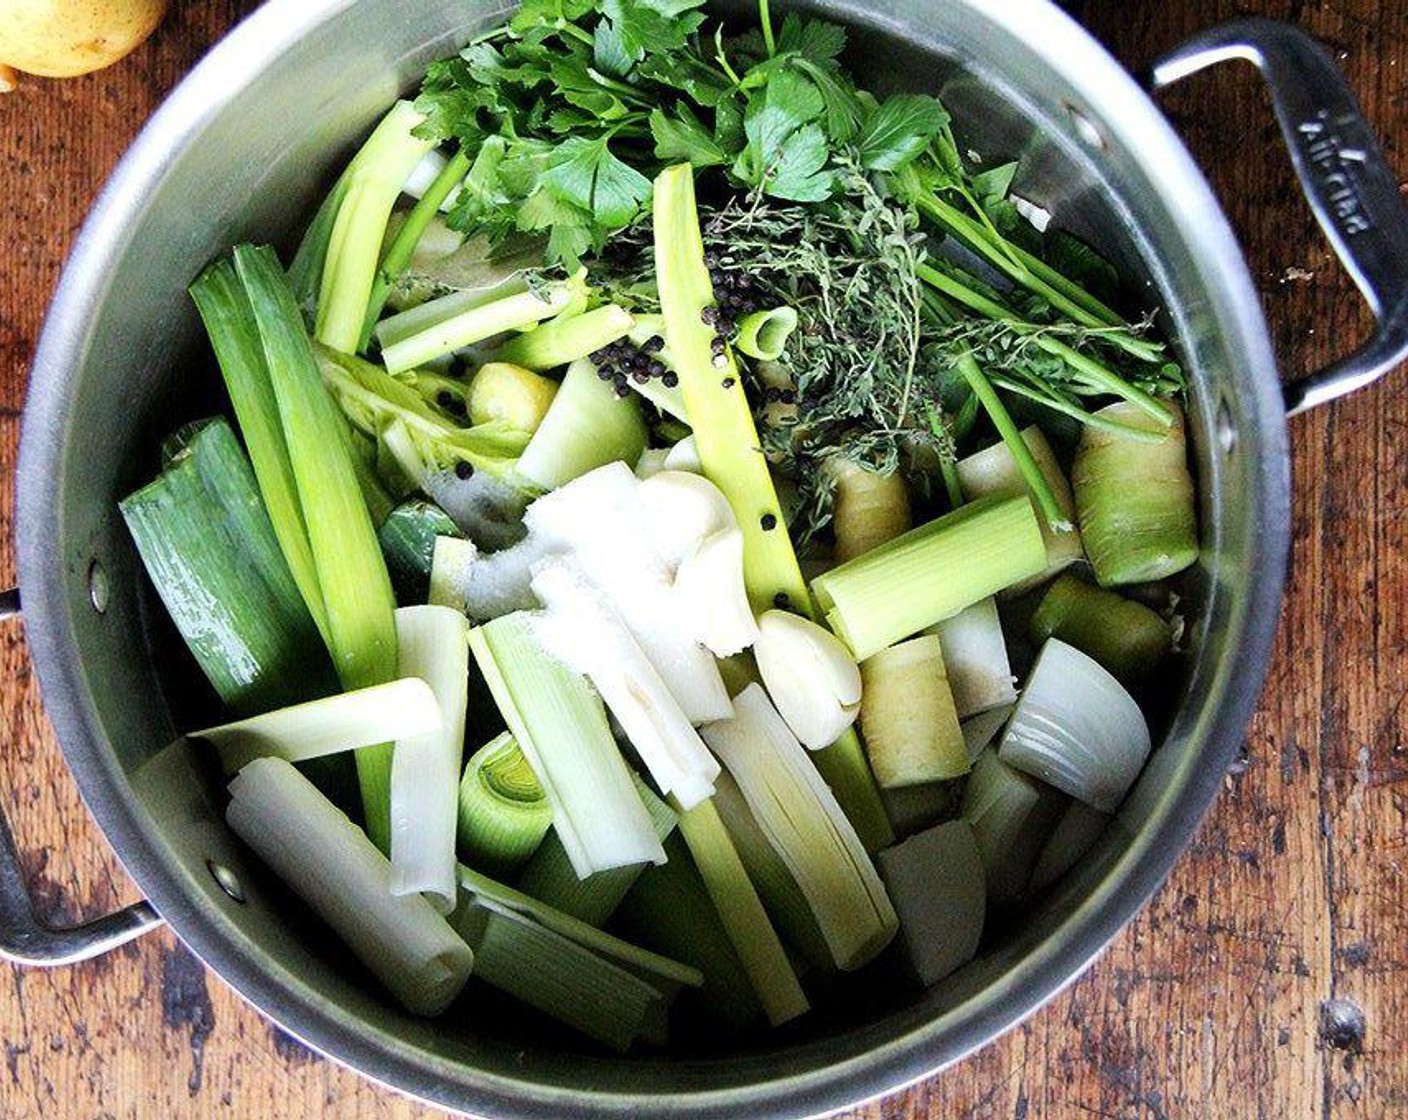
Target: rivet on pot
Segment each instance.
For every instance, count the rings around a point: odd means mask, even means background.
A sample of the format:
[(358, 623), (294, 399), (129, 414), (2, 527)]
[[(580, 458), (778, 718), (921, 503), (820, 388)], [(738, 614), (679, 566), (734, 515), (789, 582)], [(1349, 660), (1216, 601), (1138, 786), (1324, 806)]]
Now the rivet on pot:
[(89, 598), (91, 606), (99, 614), (105, 613), (109, 600), (109, 583), (104, 569), (97, 559), (93, 559), (89, 565), (87, 576)]
[(1079, 108), (1073, 104), (1066, 102), (1065, 108), (1073, 123), (1080, 139), (1089, 146), (1103, 150), (1108, 147), (1108, 143), (1104, 135), (1092, 120)]
[(1218, 405), (1215, 420), (1215, 432), (1218, 445), (1225, 456), (1230, 456), (1234, 453), (1237, 442), (1237, 433), (1235, 425), (1232, 419), (1229, 406), (1225, 400), (1221, 400)]
[(246, 899), (242, 886), (237, 876), (225, 866), (211, 859), (207, 861), (207, 867), (218, 886), (232, 899), (239, 903), (244, 903)]

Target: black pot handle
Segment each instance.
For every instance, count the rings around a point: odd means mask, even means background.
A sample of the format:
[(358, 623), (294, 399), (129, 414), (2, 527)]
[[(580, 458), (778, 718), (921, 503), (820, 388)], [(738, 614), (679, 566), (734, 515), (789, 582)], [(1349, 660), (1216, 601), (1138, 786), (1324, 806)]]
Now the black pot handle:
[[(110, 951), (161, 925), (163, 921), (147, 901), (138, 902), (113, 913), (74, 927), (55, 929), (43, 923), (35, 916), (16, 847), (3, 811), (0, 806), (0, 959), (24, 966), (56, 966), (76, 963)], [(16, 617), (21, 612), (17, 589), (0, 590), (0, 620)]]
[(1155, 63), (1150, 76), (1151, 89), (1158, 90), (1215, 63), (1238, 59), (1252, 62), (1263, 75), (1297, 175), (1320, 225), (1376, 317), (1375, 333), (1361, 349), (1321, 370), (1283, 386), (1289, 415), (1340, 397), (1374, 381), (1408, 357), (1408, 206), (1354, 95), (1325, 47), (1294, 25), (1268, 19), (1250, 18), (1230, 22), (1200, 33)]

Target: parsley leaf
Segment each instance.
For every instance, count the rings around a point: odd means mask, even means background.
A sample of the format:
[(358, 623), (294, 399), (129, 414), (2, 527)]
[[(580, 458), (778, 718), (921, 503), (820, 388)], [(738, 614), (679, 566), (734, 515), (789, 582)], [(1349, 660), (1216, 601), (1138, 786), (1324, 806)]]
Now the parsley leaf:
[(606, 138), (569, 137), (560, 144), (548, 159), (541, 177), (542, 186), (556, 197), (585, 211), (598, 224), (613, 230), (627, 225), (636, 215), (642, 203), (651, 196), (651, 181), (610, 152)]
[(650, 125), (655, 141), (654, 153), (658, 159), (668, 161), (689, 161), (696, 168), (729, 163), (729, 157), (710, 130), (704, 126), (686, 104), (682, 103), (675, 110), (675, 115), (671, 116), (657, 108), (651, 112)]
[(892, 172), (906, 166), (925, 151), (934, 137), (944, 129), (949, 120), (948, 114), (938, 100), (927, 95), (898, 94), (888, 97), (867, 120), (857, 141), (861, 166), (865, 169)]
[(845, 28), (826, 21), (801, 17), (795, 12), (788, 12), (784, 18), (777, 39), (777, 51), (782, 52), (795, 52), (813, 62), (819, 63), (834, 60), (844, 49), (847, 37)]

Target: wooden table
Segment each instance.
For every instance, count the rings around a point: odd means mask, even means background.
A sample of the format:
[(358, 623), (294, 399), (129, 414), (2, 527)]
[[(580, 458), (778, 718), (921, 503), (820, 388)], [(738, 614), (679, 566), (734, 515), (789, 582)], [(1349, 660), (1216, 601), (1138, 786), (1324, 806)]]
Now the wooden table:
[[(853, 1114), (858, 1117), (1033, 1118), (1374, 1118), (1408, 1115), (1408, 578), (1408, 377), (1400, 376), (1294, 421), (1294, 564), (1269, 684), (1248, 733), (1246, 756), (1167, 886), (1081, 979), (1023, 1026), (939, 1078)], [(441, 1115), (368, 1083), (282, 1035), (203, 969), (166, 931), (104, 959), (64, 971), (0, 973), (0, 1117), (415, 1117)], [(183, 73), (251, 3), (178, 3), (153, 40), (110, 71), (64, 83), (30, 80), (0, 102), (0, 581), (13, 583), (13, 468), (28, 362), (60, 264), (92, 198), (130, 138)], [(1303, 372), (1347, 351), (1368, 325), (1351, 283), (1335, 266), (1296, 191), (1259, 84), (1245, 66), (1199, 78), (1166, 100), (1239, 225), (1285, 370)], [(135, 899), (134, 889), (80, 802), (42, 710), (19, 625), (0, 632), (0, 789), (43, 915), (64, 923)], [(1408, 176), (1408, 18), (1401, 0), (1162, 0), (1095, 0), (1071, 5), (1129, 66), (1139, 66), (1195, 29), (1249, 10), (1298, 22), (1333, 46), (1401, 176)]]

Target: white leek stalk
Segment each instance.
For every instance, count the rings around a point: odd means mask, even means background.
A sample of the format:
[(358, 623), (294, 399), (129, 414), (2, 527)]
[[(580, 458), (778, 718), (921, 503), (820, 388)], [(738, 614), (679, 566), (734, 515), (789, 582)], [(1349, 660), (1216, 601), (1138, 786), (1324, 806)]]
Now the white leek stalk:
[(1099, 811), (1077, 800), (1072, 800), (1058, 822), (1040, 853), (1031, 877), (1031, 889), (1040, 890), (1060, 879), (1090, 850), (1109, 824), (1111, 815)]
[(226, 811), (227, 823), (285, 883), (322, 917), (410, 1012), (430, 1016), (441, 1013), (462, 989), (475, 963), (472, 951), (423, 896), (391, 894), (391, 863), (360, 830), (287, 761), (267, 757), (248, 764), (230, 784), (231, 801)]
[(458, 791), (458, 846), (467, 861), (474, 867), (495, 875), (508, 875), (518, 870), (543, 844), (552, 824), (552, 811), (537, 780), (511, 733), (504, 731), (474, 753), (466, 765)]
[(580, 878), (607, 868), (643, 862), (663, 862), (664, 853), (611, 732), (601, 702), (584, 679), (548, 656), (539, 643), (530, 616), (515, 612), (470, 630), (470, 649), (504, 719), (517, 740), (553, 808), (554, 826)]
[(467, 622), (462, 614), (443, 606), (422, 605), (398, 608), (395, 615), (400, 672), (421, 678), (430, 685), (442, 714), (442, 725), (433, 731), (398, 738), (393, 751), (390, 787), (392, 886), (393, 894), (425, 893), (443, 914), (453, 909), (456, 893), (456, 843), (458, 787), (461, 773), (468, 687)]
[(938, 622), (933, 629), (940, 641), (948, 680), (959, 719), (1013, 703), (1017, 696), (995, 598), (990, 597), (972, 605), (952, 618)]
[(834, 635), (810, 620), (788, 612), (775, 609), (764, 612), (758, 621), (759, 633), (753, 652), (763, 684), (789, 728), (802, 744), (814, 752), (828, 746), (853, 724), (859, 712), (862, 698), (862, 674), (849, 650)]
[(985, 875), (979, 849), (970, 825), (958, 819), (931, 828), (879, 853), (877, 862), (900, 918), (902, 942), (912, 967), (924, 985), (934, 984), (973, 958), (981, 941), (986, 909)]
[(1046, 782), (1101, 811), (1113, 812), (1137, 777), (1152, 747), (1148, 727), (1139, 706), (1117, 680), (1091, 657), (1053, 637), (1042, 648), (999, 746), (1002, 761)]
[(838, 968), (851, 971), (872, 959), (892, 940), (897, 924), (895, 912), (862, 842), (802, 747), (759, 686), (749, 686), (734, 700), (735, 718), (705, 726), (701, 734), (732, 773), (759, 826), (797, 882), (814, 915)]
[(203, 739), (215, 746), (226, 774), (234, 774), (255, 758), (272, 757), (297, 762), (398, 739), (437, 731), (442, 726), (442, 714), (434, 692), (424, 680), (410, 677), (276, 710), (253, 717), (189, 733), (191, 738)]
[(571, 668), (588, 677), (625, 732), (659, 789), (688, 809), (710, 796), (719, 767), (675, 698), (618, 615), (589, 584), (581, 568), (571, 559), (555, 558), (536, 568), (532, 586), (547, 612), (535, 620), (536, 631), (545, 648)]

